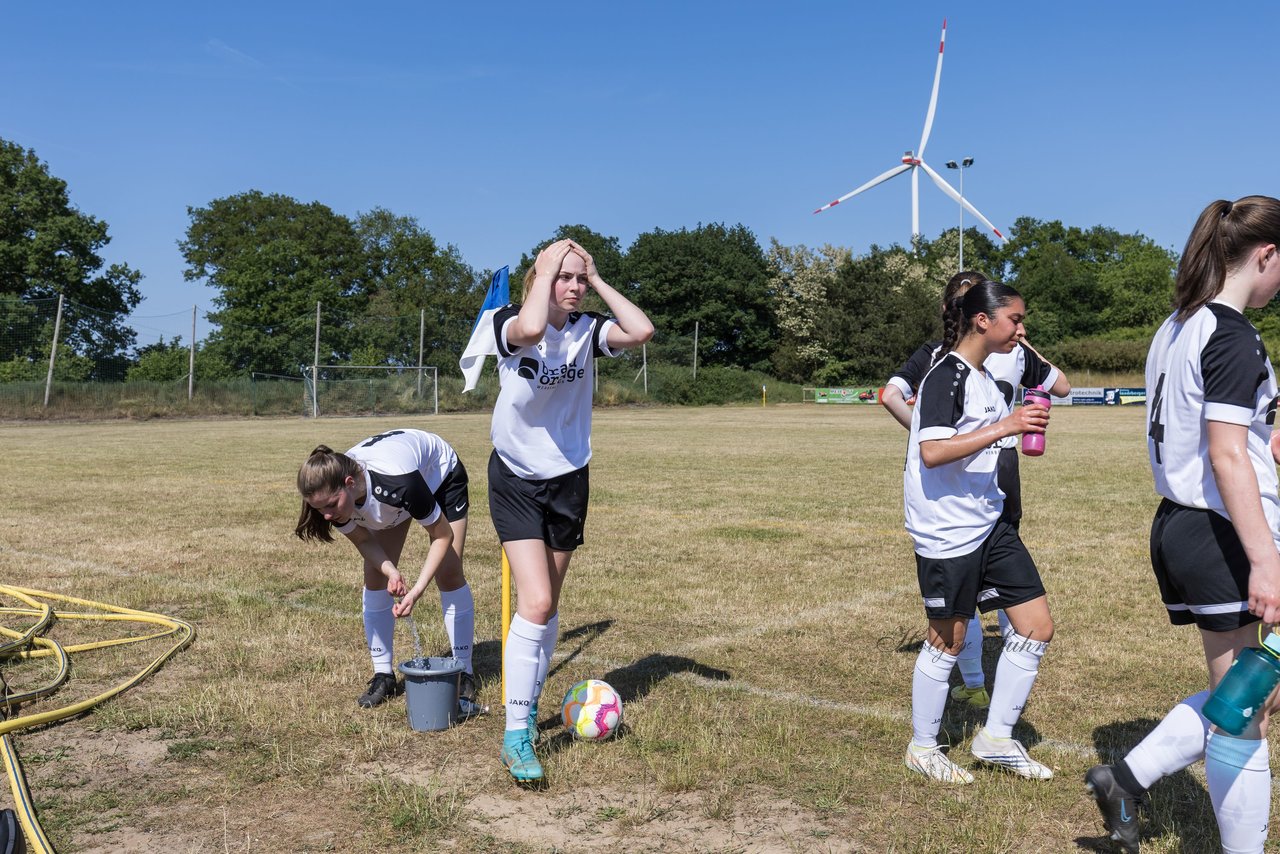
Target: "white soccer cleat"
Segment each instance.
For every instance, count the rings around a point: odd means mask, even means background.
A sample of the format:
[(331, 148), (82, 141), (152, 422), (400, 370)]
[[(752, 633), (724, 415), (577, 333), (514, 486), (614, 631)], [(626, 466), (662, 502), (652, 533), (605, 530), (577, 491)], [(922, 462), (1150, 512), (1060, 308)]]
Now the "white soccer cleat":
[(909, 743), (905, 757), (905, 765), (910, 769), (940, 782), (960, 784), (968, 784), (974, 780), (969, 772), (952, 762), (942, 751), (940, 747), (928, 748), (919, 748)]
[(988, 735), (985, 727), (974, 737), (971, 747), (971, 751), (974, 757), (985, 763), (1005, 768), (1021, 776), (1031, 779), (1047, 780), (1053, 777), (1052, 770), (1029, 756), (1025, 747), (1014, 738), (995, 738)]

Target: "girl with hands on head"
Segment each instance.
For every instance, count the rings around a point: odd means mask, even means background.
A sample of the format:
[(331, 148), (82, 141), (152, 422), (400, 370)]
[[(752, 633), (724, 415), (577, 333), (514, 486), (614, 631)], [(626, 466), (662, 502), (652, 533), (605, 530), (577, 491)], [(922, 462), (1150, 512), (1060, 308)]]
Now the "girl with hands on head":
[(911, 422), (904, 481), (906, 526), (914, 541), (919, 585), (928, 622), (928, 632), (914, 668), (912, 691), (913, 737), (906, 750), (905, 766), (936, 781), (970, 783), (973, 777), (941, 750), (937, 739), (948, 694), (948, 681), (976, 610), (1004, 609), (1010, 622), (990, 698), (986, 725), (975, 735), (970, 750), (977, 759), (1031, 779), (1050, 779), (1052, 770), (1032, 758), (1011, 733), (1029, 696), (1054, 628), (1040, 576), (1015, 527), (1003, 517), (1004, 494), (996, 481), (1001, 440), (1028, 432), (1043, 432), (1050, 418), (1047, 408), (1034, 404), (1010, 413), (1001, 389), (984, 365), (993, 354), (1014, 352), (1024, 334), (1025, 305), (1017, 290), (985, 279), (947, 302), (944, 317), (945, 339), (920, 385)]
[[(469, 503), (467, 471), (452, 448), (441, 437), (420, 430), (398, 429), (370, 437), (342, 454), (322, 445), (314, 449), (298, 472), (297, 487), (304, 501), (295, 532), (300, 539), (331, 542), (334, 527), (351, 541), (363, 557), (363, 618), (374, 674), (357, 703), (364, 708), (375, 707), (403, 690), (394, 673), (393, 635), (395, 618), (409, 616), (429, 584), (434, 580), (440, 592), (442, 611), (453, 654), (464, 667), (458, 708), (463, 718), (479, 713), (471, 654), (474, 641), (474, 603), (462, 569)], [(427, 531), (431, 541), (423, 567), (413, 587), (408, 587), (398, 565), (412, 519)]]
[[(524, 303), (499, 310), (492, 319), (501, 388), (494, 410), (491, 431), (494, 448), (488, 472), (491, 517), (508, 559), (517, 592), (517, 609), (506, 639), (503, 668), (506, 700), (506, 724), (500, 760), (517, 782), (541, 781), (544, 773), (534, 748), (539, 733), (537, 717), (538, 702), (557, 641), (560, 596), (574, 550), (583, 543), (588, 504), (591, 418), (594, 358), (614, 356), (651, 339), (654, 329), (646, 314), (602, 279), (589, 252), (571, 240), (560, 240), (542, 249), (525, 278)], [(601, 296), (612, 317), (581, 310), (582, 300), (592, 288)]]

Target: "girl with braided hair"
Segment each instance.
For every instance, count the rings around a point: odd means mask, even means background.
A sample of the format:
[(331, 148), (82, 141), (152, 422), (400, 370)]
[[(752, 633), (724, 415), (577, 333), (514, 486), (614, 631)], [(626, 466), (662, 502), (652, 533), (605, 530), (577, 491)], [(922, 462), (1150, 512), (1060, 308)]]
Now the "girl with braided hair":
[[(469, 502), (467, 471), (451, 446), (437, 435), (416, 429), (397, 429), (369, 437), (342, 454), (322, 444), (314, 449), (298, 471), (297, 488), (304, 501), (295, 532), (300, 539), (332, 542), (334, 527), (353, 543), (363, 557), (363, 621), (374, 674), (357, 703), (364, 708), (375, 707), (403, 690), (394, 674), (393, 639), (395, 619), (410, 615), (427, 586), (434, 580), (439, 591), (443, 618), (454, 656), (463, 665), (458, 710), (463, 718), (479, 713), (472, 663), (474, 636), (474, 602), (462, 568)], [(398, 567), (411, 519), (425, 529), (431, 541), (422, 571), (411, 588), (407, 585)]]
[(948, 301), (944, 311), (944, 340), (921, 384), (912, 416), (904, 480), (906, 526), (915, 544), (918, 579), (929, 628), (914, 670), (912, 693), (913, 737), (904, 757), (907, 767), (938, 781), (968, 784), (973, 777), (941, 751), (937, 739), (948, 692), (948, 681), (976, 610), (1004, 609), (1010, 622), (996, 674), (986, 725), (973, 739), (971, 752), (981, 761), (1032, 779), (1049, 779), (1052, 770), (1033, 759), (1011, 733), (1033, 685), (1054, 627), (1039, 574), (1014, 525), (1002, 518), (1005, 498), (996, 481), (1001, 441), (1029, 432), (1043, 432), (1050, 417), (1047, 408), (1030, 404), (1010, 413), (1005, 397), (984, 364), (993, 354), (1014, 352), (1024, 335), (1025, 304), (1016, 289), (984, 279)]
[[(983, 366), (991, 375), (1004, 396), (1007, 407), (1012, 413), (1016, 389), (1038, 387), (1059, 398), (1070, 394), (1071, 386), (1065, 373), (1045, 359), (1023, 337), (1011, 353), (996, 352), (989, 356)], [(912, 411), (907, 401), (913, 398), (941, 347), (941, 341), (931, 341), (921, 346), (887, 381), (882, 396), (882, 403), (887, 412), (906, 429), (910, 429)], [(951, 697), (958, 702), (965, 702), (975, 709), (985, 709), (990, 703), (982, 661), (983, 626), (980, 615), (975, 615), (966, 632), (967, 640), (958, 657), (962, 683), (952, 688)], [(1016, 528), (1021, 524), (1022, 508), (1018, 445), (1017, 437), (1008, 437), (1000, 442), (997, 484), (1005, 496), (1002, 518)], [(964, 296), (971, 287), (988, 280), (981, 272), (963, 271), (952, 276), (944, 288), (942, 301), (944, 312), (948, 301)], [(1009, 623), (1002, 609), (997, 612), (1001, 637), (1009, 631)]]

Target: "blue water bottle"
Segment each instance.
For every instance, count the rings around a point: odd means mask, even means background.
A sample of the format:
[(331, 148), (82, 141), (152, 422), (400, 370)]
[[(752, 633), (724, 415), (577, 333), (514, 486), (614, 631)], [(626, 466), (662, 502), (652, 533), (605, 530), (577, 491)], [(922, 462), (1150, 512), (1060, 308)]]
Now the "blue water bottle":
[(1262, 642), (1262, 649), (1248, 648), (1242, 650), (1206, 703), (1203, 710), (1204, 716), (1223, 731), (1234, 736), (1242, 734), (1256, 714), (1261, 711), (1264, 703), (1280, 680), (1280, 636), (1273, 631)]

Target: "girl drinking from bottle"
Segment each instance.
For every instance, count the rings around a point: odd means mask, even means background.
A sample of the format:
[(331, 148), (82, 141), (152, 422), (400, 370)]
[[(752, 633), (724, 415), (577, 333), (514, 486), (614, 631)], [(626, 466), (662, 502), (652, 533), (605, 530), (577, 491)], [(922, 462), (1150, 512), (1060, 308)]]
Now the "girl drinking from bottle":
[(983, 365), (992, 354), (1013, 352), (1023, 335), (1024, 302), (1014, 288), (984, 280), (948, 302), (944, 312), (944, 340), (933, 365), (922, 381), (912, 415), (904, 481), (906, 526), (914, 541), (919, 584), (929, 628), (914, 669), (912, 692), (913, 737), (904, 756), (907, 767), (937, 781), (969, 783), (973, 777), (941, 751), (937, 739), (947, 697), (949, 677), (976, 609), (1004, 608), (1011, 624), (998, 665), (986, 726), (973, 738), (971, 750), (976, 759), (1033, 779), (1049, 779), (1053, 772), (1030, 756), (1011, 734), (1029, 695), (1054, 628), (1038, 571), (1013, 525), (1002, 519), (1003, 495), (996, 482), (1000, 441), (1027, 432), (1044, 432), (1050, 412), (1042, 406), (1026, 405), (1011, 414), (1002, 392)]
[[(408, 616), (429, 583), (434, 580), (439, 590), (443, 617), (454, 655), (463, 666), (458, 709), (463, 718), (479, 713), (472, 663), (474, 604), (462, 567), (469, 504), (467, 471), (453, 449), (441, 437), (420, 430), (400, 429), (369, 437), (343, 454), (321, 445), (313, 450), (298, 472), (297, 487), (304, 501), (295, 531), (299, 539), (332, 542), (334, 527), (355, 545), (363, 558), (363, 621), (374, 674), (357, 703), (362, 708), (376, 707), (403, 690), (394, 674), (393, 639), (395, 618)], [(412, 588), (407, 585), (398, 567), (411, 519), (426, 529), (431, 541), (424, 566)]]
[[(489, 464), (490, 512), (517, 588), (517, 610), (508, 632), (503, 665), (506, 701), (506, 726), (500, 759), (516, 782), (541, 781), (544, 772), (533, 748), (538, 736), (537, 706), (558, 636), (558, 604), (571, 557), (583, 540), (589, 493), (590, 438), (594, 357), (612, 356), (650, 340), (654, 328), (644, 313), (601, 278), (589, 253), (573, 241), (562, 240), (543, 248), (525, 278), (525, 303), (500, 309), (493, 318), (501, 388), (494, 410), (491, 431), (494, 448)], [(581, 302), (592, 288), (601, 296), (614, 318), (580, 311)]]
[[(1280, 288), (1280, 199), (1251, 195), (1234, 202), (1216, 200), (1201, 213), (1188, 240), (1175, 279), (1174, 312), (1155, 333), (1146, 364), (1148, 451), (1157, 491), (1162, 497), (1151, 528), (1151, 560), (1170, 623), (1198, 627), (1207, 660), (1209, 690), (1215, 688), (1243, 648), (1257, 646), (1261, 627), (1280, 618), (1280, 499), (1277, 494), (1276, 377), (1260, 336), (1242, 311), (1266, 305)], [(1202, 711), (1211, 691), (1201, 691), (1180, 702), (1120, 763), (1092, 767), (1085, 778), (1112, 835), (1128, 852), (1138, 852), (1139, 838), (1136, 807), (1157, 780), (1202, 759), (1225, 852), (1261, 852), (1265, 844), (1271, 794), (1266, 717), (1277, 707), (1274, 693), (1239, 738), (1211, 728)]]
[[(1046, 389), (1052, 395), (1063, 397), (1070, 393), (1071, 385), (1063, 372), (1043, 358), (1022, 338), (1010, 353), (994, 352), (982, 364), (1001, 390), (1008, 410), (1012, 412), (1015, 392), (1018, 387)], [(914, 397), (941, 346), (940, 341), (923, 344), (887, 382), (882, 395), (882, 405), (906, 429), (910, 430), (912, 410), (906, 401)], [(986, 689), (982, 661), (983, 626), (979, 615), (975, 614), (966, 631), (966, 641), (956, 660), (964, 683), (951, 689), (951, 698), (977, 709), (989, 707), (990, 697)], [(1018, 453), (1016, 435), (1000, 441), (997, 484), (1005, 496), (1002, 518), (1017, 529), (1022, 515), (1022, 508)], [(972, 286), (989, 280), (976, 271), (964, 271), (953, 276), (944, 288), (942, 303), (944, 312), (949, 302), (966, 294)], [(1002, 638), (1010, 627), (1003, 610), (997, 612)]]

